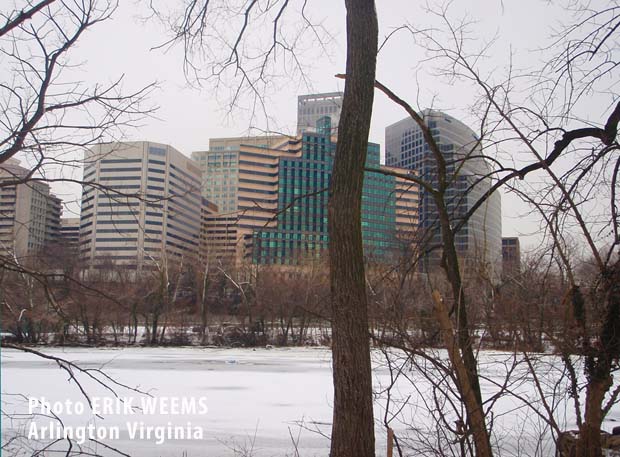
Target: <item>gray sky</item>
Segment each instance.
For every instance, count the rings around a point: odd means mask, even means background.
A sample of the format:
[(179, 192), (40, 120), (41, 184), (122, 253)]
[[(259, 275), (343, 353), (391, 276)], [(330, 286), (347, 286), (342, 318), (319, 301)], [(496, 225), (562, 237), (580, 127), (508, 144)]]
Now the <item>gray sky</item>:
[[(331, 33), (333, 40), (326, 44), (327, 54), (313, 45), (299, 55), (306, 58), (306, 81), (300, 81), (299, 75), (281, 75), (267, 91), (265, 98), (271, 120), (251, 119), (244, 107), (229, 109), (227, 90), (216, 91), (209, 83), (197, 88), (189, 86), (183, 72), (181, 48), (151, 49), (165, 40), (164, 27), (155, 20), (140, 20), (146, 14), (141, 4), (124, 0), (112, 20), (94, 27), (72, 54), (72, 63), (81, 63), (78, 74), (80, 78), (93, 83), (112, 81), (124, 73), (127, 90), (137, 89), (155, 80), (161, 85), (151, 100), (160, 107), (155, 118), (146, 120), (140, 129), (127, 131), (127, 139), (156, 141), (169, 144), (188, 155), (194, 150), (207, 148), (209, 138), (249, 134), (251, 127), (293, 133), (296, 127), (296, 95), (313, 92), (327, 92), (344, 89), (343, 81), (334, 78), (333, 74), (345, 72), (345, 14), (343, 1), (313, 0), (308, 2), (311, 17)], [(547, 43), (553, 28), (569, 18), (560, 8), (542, 0), (505, 1), (469, 0), (452, 4), (452, 15), (458, 18), (465, 14), (478, 23), (471, 27), (474, 33), (467, 45), (477, 50), (496, 36), (497, 40), (480, 63), (480, 67), (489, 78), (501, 78), (506, 72), (509, 64), (522, 69), (539, 67), (544, 57), (536, 51)], [(422, 108), (432, 105), (446, 111), (475, 128), (474, 121), (469, 112), (476, 95), (469, 84), (438, 77), (434, 74), (435, 62), (427, 61), (428, 54), (414, 44), (409, 34), (402, 32), (393, 37), (379, 55), (377, 78), (405, 99)], [(438, 23), (412, 0), (380, 0), (377, 5), (380, 23), (380, 39), (407, 22), (419, 28), (428, 28)], [(524, 240), (526, 247), (535, 247), (538, 242), (538, 225), (532, 217), (523, 217), (526, 209), (516, 198), (504, 193), (502, 197), (503, 207), (503, 232), (505, 236), (528, 236)], [(406, 113), (377, 91), (370, 140), (381, 144), (383, 154), (384, 130), (387, 125), (406, 117)], [(66, 200), (76, 189), (56, 186), (55, 190)]]

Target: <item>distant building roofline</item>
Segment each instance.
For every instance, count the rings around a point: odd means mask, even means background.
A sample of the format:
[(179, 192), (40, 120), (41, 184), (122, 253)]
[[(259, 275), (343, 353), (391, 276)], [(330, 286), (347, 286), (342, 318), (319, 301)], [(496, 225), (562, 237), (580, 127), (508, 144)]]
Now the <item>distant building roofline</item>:
[(297, 97), (299, 102), (306, 101), (311, 101), (336, 98), (341, 98), (344, 96), (344, 92), (330, 92), (326, 93), (321, 93), (301, 95)]

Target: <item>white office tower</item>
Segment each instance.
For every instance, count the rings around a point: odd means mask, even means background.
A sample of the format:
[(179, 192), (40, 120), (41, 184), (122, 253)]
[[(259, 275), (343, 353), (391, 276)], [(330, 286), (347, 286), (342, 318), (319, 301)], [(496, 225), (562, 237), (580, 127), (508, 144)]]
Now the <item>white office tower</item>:
[[(453, 226), (459, 222), (492, 184), (489, 176), (490, 166), (482, 156), (482, 148), (474, 131), (457, 119), (437, 110), (424, 110), (422, 114), (447, 164), (447, 180), (449, 184), (445, 197)], [(456, 234), (456, 247), (463, 264), (470, 273), (474, 269), (497, 279), (501, 276), (502, 249), (501, 226), (501, 198), (497, 191), (481, 206)], [(386, 128), (386, 165), (415, 170), (421, 179), (437, 187), (437, 165), (433, 155), (423, 137), (422, 131), (412, 118), (408, 117)], [(423, 267), (427, 270), (437, 266), (441, 247), (441, 233), (435, 204), (430, 194), (421, 188), (419, 219), (419, 235), (426, 249), (435, 249), (423, 258)]]
[(80, 230), (80, 254), (89, 267), (102, 269), (118, 266), (128, 269), (150, 269), (160, 267), (166, 263), (198, 257), (201, 218), (200, 170), (196, 163), (171, 146), (149, 142), (103, 143), (94, 147), (85, 154), (81, 217)]

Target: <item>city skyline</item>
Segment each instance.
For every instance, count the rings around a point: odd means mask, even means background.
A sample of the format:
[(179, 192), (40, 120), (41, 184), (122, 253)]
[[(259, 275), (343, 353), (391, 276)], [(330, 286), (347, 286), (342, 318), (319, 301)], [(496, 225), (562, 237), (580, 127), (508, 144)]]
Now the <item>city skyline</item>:
[[(283, 137), (223, 138), (211, 140), (209, 150), (194, 152), (192, 161), (170, 146), (151, 142), (108, 143), (92, 147), (85, 160), (85, 177), (91, 184), (84, 184), (80, 225), (79, 255), (88, 269), (105, 268), (114, 262), (139, 270), (156, 265), (165, 256), (194, 258), (209, 262), (209, 258), (225, 258), (240, 263), (295, 265), (324, 256), (327, 251), (327, 187), (331, 178), (336, 138), (331, 127), (331, 119), (325, 116), (316, 119), (316, 126), (296, 138)], [(367, 171), (364, 186), (362, 227), (367, 261), (382, 263), (395, 261), (416, 244), (418, 214), (418, 191), (416, 185), (394, 175), (382, 174), (380, 170), (406, 175), (407, 170), (380, 166), (379, 145), (370, 143), (368, 150), (367, 166), (378, 171)], [(194, 196), (199, 194), (201, 198), (198, 209)], [(200, 221), (192, 219), (200, 212)]]
[(9, 0), (0, 10), (0, 135), (0, 337), (2, 349), (2, 455), (80, 454), (165, 455), (327, 455), (335, 457), (414, 455), (597, 457), (620, 449), (620, 238), (620, 0), (524, 0), (520, 2), (373, 0), (196, 0), (129, 2), (118, 0)]
[[(296, 125), (296, 98), (301, 93), (341, 91), (345, 83), (332, 77), (336, 73), (341, 73), (344, 67), (344, 7), (326, 4), (310, 13), (334, 35), (326, 50), (311, 65), (303, 83), (280, 80), (265, 95), (265, 106), (271, 117), (271, 122), (249, 120), (248, 107), (240, 107), (229, 112), (227, 103), (229, 95), (224, 88), (218, 92), (209, 89), (208, 84), (188, 86), (182, 71), (183, 51), (175, 48), (163, 53), (152, 48), (162, 42), (162, 27), (154, 21), (140, 21), (145, 12), (134, 6), (122, 5), (112, 23), (103, 23), (86, 37), (72, 59), (76, 62), (87, 61), (80, 77), (88, 81), (112, 80), (125, 73), (124, 83), (130, 90), (153, 80), (160, 82), (160, 90), (153, 95), (152, 103), (161, 107), (156, 117), (144, 121), (140, 130), (129, 130), (124, 140), (149, 140), (173, 145), (187, 156), (193, 151), (204, 149), (210, 138), (231, 137), (268, 131), (294, 134)], [(424, 107), (438, 107), (474, 127), (476, 118), (470, 114), (474, 94), (455, 83), (455, 87), (439, 82), (430, 63), (421, 70), (417, 63), (424, 61), (424, 55), (416, 50), (410, 59), (402, 59), (401, 47), (396, 42), (381, 50), (378, 78), (403, 97)], [(479, 11), (480, 34), (490, 40), (501, 29), (503, 40), (497, 44), (486, 68), (491, 69), (506, 68), (511, 51), (513, 64), (530, 65), (531, 50), (538, 47), (552, 20), (560, 20), (566, 12), (532, 1), (525, 7), (509, 4)], [(436, 20), (427, 13), (407, 4), (406, 8), (378, 6), (382, 22), (382, 37), (409, 20), (421, 27)], [(505, 201), (504, 225), (507, 234), (536, 234), (539, 227), (534, 219), (526, 215), (527, 207), (509, 194)], [(383, 155), (383, 128), (403, 117), (404, 111), (377, 92), (370, 141), (380, 144)], [(66, 201), (75, 201), (79, 190), (76, 185), (54, 183), (53, 191)], [(526, 16), (528, 23), (536, 22), (535, 32), (524, 36), (516, 25), (517, 19)], [(454, 17), (469, 12), (467, 6), (453, 5)], [(536, 235), (524, 245), (536, 246), (539, 240)], [(411, 38), (401, 31), (400, 41), (410, 43)], [(76, 202), (67, 204), (74, 216), (78, 206)], [(80, 179), (76, 171), (69, 172), (70, 177)], [(541, 14), (525, 14), (536, 10)], [(100, 45), (104, 42), (109, 45), (106, 49)], [(250, 132), (251, 125), (257, 128)]]
[(21, 262), (33, 257), (41, 250), (47, 247), (56, 241), (60, 235), (61, 219), (61, 200), (50, 192), (50, 186), (46, 183), (38, 181), (28, 182), (29, 170), (21, 166), (19, 161), (15, 159), (10, 159), (0, 165), (0, 254), (13, 256)]
[[(160, 199), (169, 196), (190, 197), (178, 186), (194, 184), (189, 193), (201, 193), (204, 202), (192, 212), (198, 215), (206, 204), (214, 207), (213, 213), (236, 219), (227, 223), (235, 228), (231, 248), (238, 258), (250, 258), (257, 263), (291, 263), (284, 251), (290, 243), (290, 249), (325, 250), (327, 245), (326, 199), (319, 194), (329, 181), (336, 139), (329, 116), (315, 116), (316, 127), (305, 125), (307, 132), (294, 138), (283, 136), (265, 136), (210, 139), (209, 150), (193, 152), (191, 160), (171, 146), (150, 142), (104, 143), (91, 147), (84, 160), (84, 179), (95, 185), (84, 184), (80, 225), (81, 233), (80, 255), (92, 266), (96, 260), (135, 260), (138, 268), (150, 257), (168, 250), (166, 241), (161, 247), (145, 245), (155, 242), (172, 230), (174, 238), (193, 244), (187, 252), (199, 253), (199, 232), (206, 229), (207, 237), (211, 228), (204, 228), (204, 220), (192, 224), (186, 220), (183, 225), (184, 229), (194, 228), (193, 241), (185, 239), (186, 231), (167, 223), (167, 219), (179, 218), (186, 207), (175, 199), (170, 201)], [(427, 225), (428, 216), (418, 219), (420, 198), (414, 184), (404, 179), (375, 173), (367, 173), (363, 200), (364, 214), (362, 225), (369, 256), (379, 259), (397, 256), (407, 248), (403, 244), (413, 243), (419, 220)], [(412, 171), (424, 178), (420, 168), (397, 158), (387, 150), (388, 166), (381, 164), (379, 144), (369, 143), (367, 167), (386, 170), (403, 176)], [(181, 167), (195, 170), (177, 183), (167, 183)], [(404, 122), (406, 128), (411, 128), (412, 120), (406, 119), (386, 128), (386, 133)], [(501, 239), (501, 223), (494, 221), (491, 232)], [(137, 192), (145, 192), (146, 199), (132, 202)], [(215, 229), (219, 234), (223, 220), (218, 215)], [(459, 121), (449, 118), (468, 132), (472, 132)], [(210, 213), (202, 215), (213, 223), (215, 219)], [(164, 206), (180, 206), (171, 213)], [(316, 182), (303, 184), (314, 175)], [(161, 231), (156, 233), (154, 224), (161, 226)], [(173, 184), (179, 189), (165, 191)], [(412, 197), (416, 203), (412, 207), (408, 202)], [(107, 187), (109, 191), (98, 189), (99, 185)], [(295, 249), (293, 239), (301, 242)], [(303, 198), (302, 204), (296, 203), (296, 198)], [(268, 167), (259, 173), (257, 167)], [(447, 132), (440, 129), (442, 139)], [(311, 94), (314, 99), (323, 94)], [(275, 176), (275, 181), (263, 175)], [(259, 250), (252, 253), (252, 245)], [(277, 211), (274, 217), (269, 211)], [(409, 239), (402, 238), (406, 232)]]

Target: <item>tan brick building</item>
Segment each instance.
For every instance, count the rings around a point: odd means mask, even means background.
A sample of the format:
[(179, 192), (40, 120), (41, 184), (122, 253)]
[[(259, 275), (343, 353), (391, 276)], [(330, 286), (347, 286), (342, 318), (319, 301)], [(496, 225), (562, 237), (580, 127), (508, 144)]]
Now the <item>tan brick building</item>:
[(50, 193), (50, 187), (46, 184), (29, 178), (29, 170), (19, 165), (19, 161), (10, 158), (8, 161), (0, 165), (0, 255), (8, 255), (22, 261), (41, 253), (45, 246), (52, 242), (57, 238), (60, 226), (61, 206), (61, 201)]

